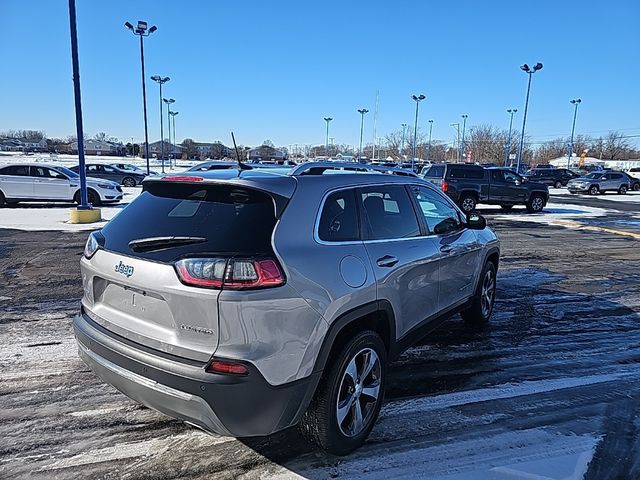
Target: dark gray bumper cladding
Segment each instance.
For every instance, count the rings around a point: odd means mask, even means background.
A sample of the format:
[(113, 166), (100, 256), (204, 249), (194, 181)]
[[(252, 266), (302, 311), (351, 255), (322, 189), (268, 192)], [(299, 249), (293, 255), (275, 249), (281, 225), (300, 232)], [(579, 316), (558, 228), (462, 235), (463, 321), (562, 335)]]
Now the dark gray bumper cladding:
[(196, 425), (211, 432), (229, 436), (242, 437), (268, 435), (297, 423), (311, 399), (317, 374), (282, 386), (271, 386), (253, 365), (246, 363), (251, 373), (244, 377), (231, 376), (207, 373), (204, 369), (205, 365), (185, 360), (155, 351), (115, 335), (94, 322), (85, 313), (74, 317), (73, 325), (79, 348), (79, 355), (95, 373), (129, 397), (147, 406), (170, 416)]

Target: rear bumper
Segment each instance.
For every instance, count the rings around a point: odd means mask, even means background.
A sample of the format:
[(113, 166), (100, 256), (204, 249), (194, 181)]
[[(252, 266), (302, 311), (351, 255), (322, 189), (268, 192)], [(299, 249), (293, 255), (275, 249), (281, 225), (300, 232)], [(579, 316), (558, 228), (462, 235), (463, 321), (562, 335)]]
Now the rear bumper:
[(250, 374), (244, 377), (206, 373), (205, 365), (155, 351), (115, 335), (94, 322), (83, 313), (74, 318), (73, 324), (80, 357), (99, 377), (136, 401), (169, 416), (194, 424), (208, 431), (227, 436), (242, 437), (268, 435), (297, 423), (310, 402), (316, 382), (315, 375), (280, 386), (271, 386), (254, 366), (247, 364)]

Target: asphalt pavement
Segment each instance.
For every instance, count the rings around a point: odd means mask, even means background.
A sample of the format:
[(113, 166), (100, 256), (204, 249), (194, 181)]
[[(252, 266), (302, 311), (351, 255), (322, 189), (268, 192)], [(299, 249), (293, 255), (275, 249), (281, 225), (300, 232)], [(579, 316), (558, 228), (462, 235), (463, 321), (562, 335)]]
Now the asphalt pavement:
[[(636, 226), (610, 223), (614, 220), (639, 220), (638, 205), (610, 201), (607, 216), (575, 221), (576, 227), (521, 221), (521, 210), (507, 213), (492, 209), (483, 212), (503, 242), (495, 314), (487, 327), (472, 329), (455, 316), (390, 366), (387, 398), (378, 423), (365, 447), (342, 459), (315, 450), (293, 430), (267, 438), (239, 440), (209, 435), (137, 404), (98, 379), (78, 358), (70, 322), (77, 310), (82, 290), (78, 265), (87, 233), (0, 231), (0, 478), (186, 478), (201, 479), (314, 478), (374, 479), (413, 478), (472, 479), (543, 478), (639, 479), (640, 467), (640, 239), (628, 235)], [(577, 197), (571, 201), (603, 208), (603, 200)], [(589, 225), (602, 230), (582, 229)]]

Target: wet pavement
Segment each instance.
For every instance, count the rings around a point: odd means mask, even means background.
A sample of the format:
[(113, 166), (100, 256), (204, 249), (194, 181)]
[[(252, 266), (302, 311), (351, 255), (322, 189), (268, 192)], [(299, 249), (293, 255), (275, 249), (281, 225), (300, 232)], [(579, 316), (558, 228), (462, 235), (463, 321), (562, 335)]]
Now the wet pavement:
[[(78, 358), (70, 324), (81, 293), (78, 265), (86, 233), (0, 231), (0, 478), (246, 478), (365, 478), (369, 479), (420, 478), (474, 479), (541, 478), (640, 479), (640, 240), (621, 234), (635, 229), (638, 211), (617, 202), (602, 203), (598, 198), (596, 207), (608, 209), (607, 216), (571, 219), (578, 224), (606, 228), (603, 232), (521, 220), (519, 211), (507, 213), (493, 209), (483, 212), (502, 240), (503, 248), (494, 316), (488, 326), (473, 328), (454, 317), (391, 364), (385, 405), (367, 445), (348, 457), (338, 458), (314, 450), (293, 430), (268, 438), (237, 440), (209, 435), (136, 404), (94, 376)], [(577, 199), (561, 208), (581, 207), (591, 201)]]

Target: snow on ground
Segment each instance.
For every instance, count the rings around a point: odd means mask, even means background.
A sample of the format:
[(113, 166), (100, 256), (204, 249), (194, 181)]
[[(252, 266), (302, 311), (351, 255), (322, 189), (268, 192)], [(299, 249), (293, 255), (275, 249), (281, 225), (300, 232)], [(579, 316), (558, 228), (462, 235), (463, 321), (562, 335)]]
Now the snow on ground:
[(124, 197), (122, 202), (111, 205), (104, 205), (100, 207), (103, 221), (89, 224), (69, 224), (69, 210), (75, 208), (74, 204), (38, 203), (22, 203), (16, 206), (0, 210), (0, 228), (7, 228), (32, 231), (89, 231), (101, 228), (135, 198), (141, 193), (141, 187), (123, 187)]
[[(551, 224), (559, 220), (574, 220), (601, 217), (605, 216), (610, 212), (607, 209), (582, 205), (567, 204), (550, 202), (540, 214), (531, 214), (522, 209), (516, 209), (493, 216), (493, 218), (504, 220), (512, 220), (538, 223)], [(477, 210), (481, 213), (488, 210), (495, 211), (496, 207), (491, 205), (478, 205)]]
[[(60, 164), (69, 167), (79, 164), (78, 155), (62, 154), (37, 153), (30, 155), (26, 155), (21, 152), (0, 152), (0, 165), (15, 163), (29, 163), (33, 162), (40, 163), (51, 163)], [(139, 157), (133, 158), (129, 156), (112, 156), (86, 155), (84, 160), (88, 163), (126, 163), (135, 165), (146, 169), (146, 159)], [(177, 166), (182, 168), (192, 166), (201, 162), (198, 160), (185, 160), (177, 159)], [(150, 158), (150, 167), (155, 170), (161, 168), (162, 162), (154, 158)], [(165, 167), (169, 163), (165, 160)]]

